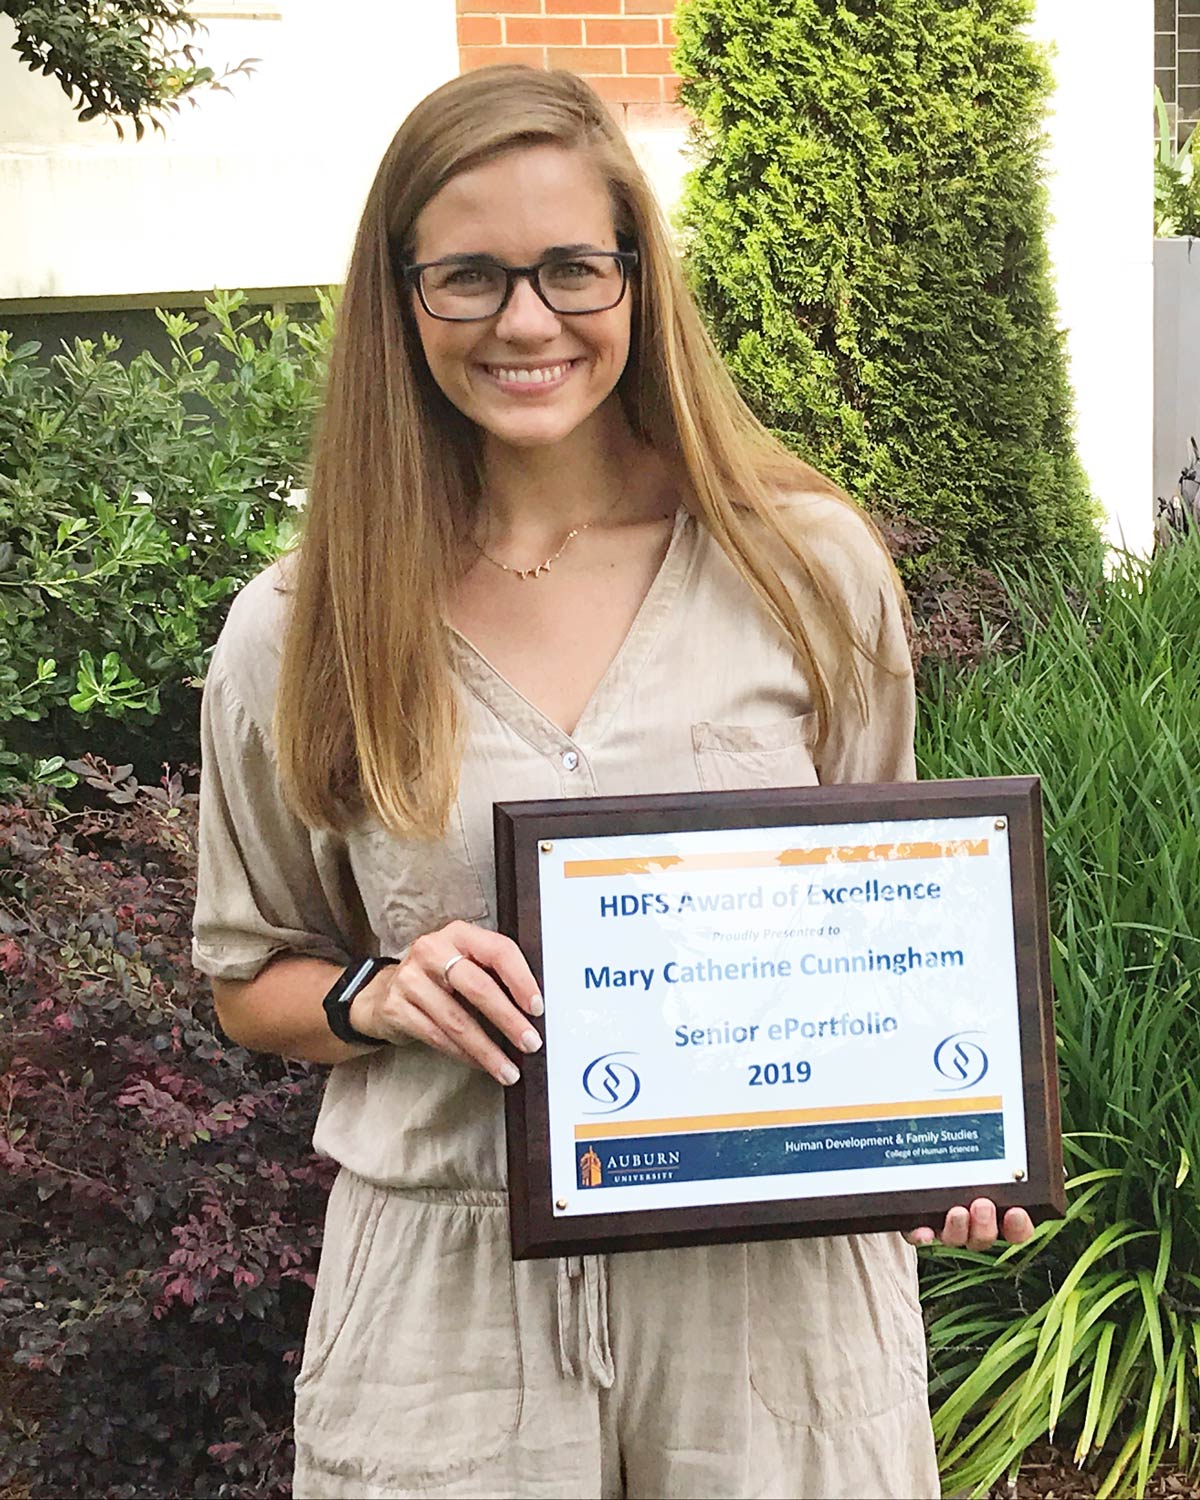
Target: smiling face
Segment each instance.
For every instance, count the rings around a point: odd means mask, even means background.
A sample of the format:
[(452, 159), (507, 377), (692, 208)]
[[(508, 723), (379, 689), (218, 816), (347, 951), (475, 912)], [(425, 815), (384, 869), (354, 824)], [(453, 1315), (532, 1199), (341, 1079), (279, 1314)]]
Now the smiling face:
[[(596, 422), (618, 401), (614, 391), (629, 356), (633, 299), (631, 287), (615, 308), (589, 314), (557, 314), (545, 305), (527, 279), (518, 279), (505, 309), (482, 322), (452, 323), (429, 316), (413, 289), (411, 305), (431, 375), (448, 399), (495, 442), (521, 449), (558, 444)], [(618, 249), (609, 192), (599, 172), (584, 154), (549, 144), (515, 149), (453, 179), (429, 201), (416, 219), (413, 261), (422, 263), (454, 256), (484, 256), (511, 266), (529, 266), (560, 249), (610, 251)], [(559, 277), (565, 285), (572, 268), (564, 267)]]

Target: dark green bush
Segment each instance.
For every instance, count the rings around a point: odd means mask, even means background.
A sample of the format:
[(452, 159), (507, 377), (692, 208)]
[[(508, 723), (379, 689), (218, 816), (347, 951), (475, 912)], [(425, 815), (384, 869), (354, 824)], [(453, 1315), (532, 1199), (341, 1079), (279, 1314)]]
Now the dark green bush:
[(206, 329), (182, 314), (160, 313), (173, 352), (165, 363), (144, 352), (122, 362), (118, 340), (79, 341), (44, 365), (33, 342), (18, 347), (0, 330), (0, 774), (20, 756), (69, 757), (86, 748), (147, 771), (159, 760), (192, 761), (196, 757), (199, 681), (232, 593), (292, 539), (296, 518), (292, 495), (299, 481), (321, 383), (332, 312), (326, 301), (316, 322), (295, 321), (282, 313), (250, 311), (241, 293), (210, 299)]
[(682, 209), (691, 280), (734, 376), (758, 415), (790, 445), (879, 513), (933, 528), (937, 542), (923, 561), (929, 566), (1016, 562), (1048, 552), (1074, 553), (1095, 547), (1092, 504), (1072, 443), (1070, 398), (1045, 246), (1046, 200), (1038, 161), (1049, 72), (1024, 30), (1032, 0), (684, 0), (678, 19), (682, 99), (698, 115), (698, 161)]

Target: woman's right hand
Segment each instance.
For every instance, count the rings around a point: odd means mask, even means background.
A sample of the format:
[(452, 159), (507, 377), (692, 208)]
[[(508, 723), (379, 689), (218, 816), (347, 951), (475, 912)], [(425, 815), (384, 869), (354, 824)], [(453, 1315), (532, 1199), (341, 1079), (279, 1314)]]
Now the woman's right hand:
[(543, 1002), (527, 962), (516, 944), (506, 936), (464, 921), (454, 921), (439, 930), (416, 939), (401, 962), (382, 971), (355, 997), (350, 1009), (350, 1023), (363, 1034), (390, 1042), (413, 1038), (450, 1057), (486, 1071), (504, 1086), (517, 1082), (519, 1071), (480, 1023), (480, 1016), (511, 1041), (519, 1052), (532, 1053), (542, 1047), (541, 1037), (528, 1019), (543, 1014)]

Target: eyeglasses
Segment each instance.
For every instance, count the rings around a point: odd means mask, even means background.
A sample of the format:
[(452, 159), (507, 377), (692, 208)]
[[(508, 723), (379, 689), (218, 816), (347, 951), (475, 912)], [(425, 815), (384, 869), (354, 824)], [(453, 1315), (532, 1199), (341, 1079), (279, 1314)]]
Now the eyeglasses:
[(616, 306), (624, 296), (630, 272), (638, 263), (638, 251), (613, 251), (550, 256), (531, 266), (514, 267), (485, 256), (452, 256), (437, 261), (403, 266), (404, 284), (415, 287), (424, 310), (435, 319), (458, 322), (482, 321), (498, 315), (508, 304), (518, 279), (527, 279), (544, 305), (558, 315), (582, 315), (604, 311)]

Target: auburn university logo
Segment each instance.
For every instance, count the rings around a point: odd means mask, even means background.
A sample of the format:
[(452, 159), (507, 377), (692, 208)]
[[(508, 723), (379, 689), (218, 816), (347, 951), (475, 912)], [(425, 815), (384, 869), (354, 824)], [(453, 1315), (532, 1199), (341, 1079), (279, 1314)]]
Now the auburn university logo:
[(580, 1188), (587, 1188), (601, 1186), (603, 1175), (601, 1160), (590, 1146), (578, 1161), (579, 1170)]

